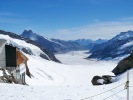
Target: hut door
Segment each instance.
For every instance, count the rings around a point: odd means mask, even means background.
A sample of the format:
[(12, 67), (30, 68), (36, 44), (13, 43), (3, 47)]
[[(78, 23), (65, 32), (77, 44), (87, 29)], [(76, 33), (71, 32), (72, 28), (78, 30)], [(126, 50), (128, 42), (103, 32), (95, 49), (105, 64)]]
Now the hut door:
[(6, 57), (6, 66), (9, 67), (16, 67), (16, 48), (9, 45), (5, 45)]

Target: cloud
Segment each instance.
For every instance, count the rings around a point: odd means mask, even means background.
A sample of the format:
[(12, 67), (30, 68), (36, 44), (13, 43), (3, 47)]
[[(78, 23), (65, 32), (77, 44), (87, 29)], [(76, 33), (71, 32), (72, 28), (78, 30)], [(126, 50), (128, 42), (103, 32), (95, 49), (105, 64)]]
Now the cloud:
[(21, 19), (19, 15), (9, 12), (0, 12), (0, 23), (14, 23), (12, 24), (18, 23), (22, 23), (27, 21), (28, 20), (22, 19)]
[(8, 23), (13, 24), (18, 23), (18, 24), (27, 22), (27, 20), (23, 19), (14, 18), (10, 18), (0, 17), (0, 23)]
[(122, 18), (119, 20), (125, 21), (129, 21), (133, 20), (133, 17), (125, 17), (127, 18)]
[(83, 27), (79, 27), (67, 29), (61, 29), (56, 31), (56, 35), (57, 33), (60, 38), (73, 39), (83, 38), (90, 39), (95, 39), (102, 38), (109, 39), (113, 37), (117, 34), (119, 34), (119, 33), (124, 31), (133, 30), (133, 17), (128, 17), (130, 18), (123, 18), (118, 20), (118, 21), (102, 22), (96, 22), (92, 24), (81, 26)]
[(0, 12), (0, 16), (16, 16), (16, 15), (10, 12)]

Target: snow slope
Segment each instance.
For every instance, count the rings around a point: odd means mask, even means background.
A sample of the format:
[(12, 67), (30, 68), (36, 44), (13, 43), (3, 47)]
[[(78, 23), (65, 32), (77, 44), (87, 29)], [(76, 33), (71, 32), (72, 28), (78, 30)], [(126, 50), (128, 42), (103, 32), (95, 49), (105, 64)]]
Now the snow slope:
[[(71, 65), (59, 64), (51, 61), (47, 61), (43, 59), (39, 58), (39, 59), (34, 57), (34, 58), (27, 55), (29, 58), (28, 65), (31, 72), (34, 77), (35, 78), (26, 80), (28, 84), (33, 85), (38, 85), (55, 86), (76, 86), (90, 84), (91, 86), (91, 82), (90, 81), (94, 75), (99, 75), (108, 74), (113, 75), (113, 73), (111, 73), (111, 70), (114, 68), (115, 64), (111, 62), (102, 62), (92, 61), (88, 61), (89, 65)], [(101, 71), (97, 71), (97, 66), (100, 70)], [(79, 61), (80, 63), (80, 60)]]
[[(25, 86), (19, 85), (13, 84), (15, 85), (5, 84), (0, 84), (0, 88), (1, 90), (0, 95), (1, 99), (0, 100), (81, 100), (84, 98), (86, 98), (85, 100), (125, 100), (126, 98), (126, 90), (124, 90), (124, 88), (126, 80), (126, 73), (116, 79), (118, 81), (108, 85), (94, 86), (92, 86), (91, 81), (90, 83), (91, 79), (94, 75), (112, 74), (110, 71), (113, 69), (116, 64), (116, 62), (101, 62), (91, 61), (94, 62), (89, 64), (91, 65), (68, 65), (55, 63), (51, 61), (49, 61), (36, 57), (27, 55), (29, 59), (28, 64), (34, 78), (30, 79), (27, 76), (26, 79), (27, 83), (31, 86)], [(130, 91), (130, 100), (132, 100), (133, 98), (133, 90), (131, 86)], [(133, 82), (132, 80), (133, 76), (130, 76), (130, 86), (131, 84), (132, 86)], [(117, 92), (119, 92), (119, 93), (109, 98), (106, 98)], [(133, 74), (133, 70), (131, 70), (129, 74)], [(96, 96), (95, 95), (100, 93), (104, 93), (103, 94)], [(85, 97), (89, 97), (92, 96), (92, 98), (87, 98)], [(118, 87), (114, 89), (111, 89), (115, 87)], [(71, 59), (69, 58), (69, 60), (73, 60)], [(111, 91), (106, 91), (109, 90)], [(6, 91), (6, 96), (5, 94)]]
[[(94, 86), (91, 84), (91, 80), (93, 76), (98, 75), (105, 75), (105, 74), (109, 75), (113, 75), (114, 74), (110, 71), (116, 66), (117, 62), (111, 61), (90, 61), (82, 58), (86, 57), (86, 53), (85, 55), (83, 51), (78, 51), (76, 52), (72, 52), (64, 54), (57, 55), (55, 56), (59, 59), (63, 61), (63, 64), (56, 63), (52, 61), (48, 61), (39, 57), (39, 56), (24, 54), (29, 58), (28, 65), (28, 66), (33, 76), (32, 78), (26, 77), (26, 81), (29, 86), (18, 85), (14, 84), (0, 84), (0, 100), (83, 100), (81, 99), (86, 98), (85, 100), (104, 100), (109, 96), (119, 91), (121, 91), (119, 93), (107, 99), (108, 100), (125, 100), (126, 98), (126, 90), (123, 90), (124, 88), (124, 84), (122, 84), (126, 82), (126, 74), (124, 74), (114, 79), (114, 83), (107, 85), (98, 86)], [(38, 49), (34, 49), (37, 48), (27, 43), (26, 44), (22, 43), (20, 45), (18, 41), (15, 42), (15, 39), (12, 39), (10, 43), (17, 43), (20, 47), (25, 46), (30, 47), (28, 48), (32, 50), (36, 50), (33, 52), (38, 52)], [(131, 86), (130, 91), (130, 100), (133, 100), (133, 90)], [(132, 86), (133, 82), (131, 79), (133, 79), (133, 76), (130, 75), (130, 83)], [(133, 74), (133, 70), (131, 70), (129, 74)], [(100, 94), (99, 93), (101, 94), (96, 96), (96, 94)], [(92, 96), (89, 99), (88, 97)], [(118, 87), (116, 88), (113, 87)], [(109, 91), (106, 90), (111, 90)]]
[(133, 46), (133, 41), (131, 41), (121, 46), (120, 49), (122, 49)]

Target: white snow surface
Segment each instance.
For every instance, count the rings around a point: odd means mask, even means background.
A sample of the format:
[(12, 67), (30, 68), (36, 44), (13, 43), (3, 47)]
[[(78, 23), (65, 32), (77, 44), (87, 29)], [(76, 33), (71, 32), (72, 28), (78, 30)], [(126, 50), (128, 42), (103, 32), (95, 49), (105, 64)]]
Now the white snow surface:
[[(28, 65), (31, 72), (34, 77), (34, 79), (29, 79), (25, 81), (31, 85), (38, 85), (55, 86), (76, 86), (90, 84), (91, 86), (91, 82), (88, 80), (91, 80), (94, 75), (102, 75), (106, 74), (113, 75), (112, 71), (111, 73), (112, 68), (117, 64), (115, 64), (111, 62), (103, 62), (91, 61), (86, 60), (84, 65), (72, 65), (62, 64), (56, 63), (51, 61), (47, 61), (43, 59), (35, 57), (31, 57), (28, 55), (27, 55), (29, 58)], [(86, 62), (88, 61), (89, 64), (87, 66)], [(71, 61), (69, 61), (69, 62), (73, 63), (72, 59)], [(97, 66), (99, 70), (100, 68), (100, 71), (97, 70)], [(70, 58), (65, 58), (68, 59), (70, 60)], [(80, 62), (80, 61), (81, 60), (77, 61)]]
[[(56, 55), (57, 58), (63, 62), (62, 64), (51, 61), (48, 61), (37, 56), (30, 55), (24, 54), (29, 58), (28, 65), (30, 71), (33, 76), (34, 77), (30, 78), (26, 75), (26, 81), (29, 86), (20, 85), (12, 84), (8, 84), (0, 83), (0, 100), (126, 100), (126, 89), (124, 89), (125, 84), (122, 84), (126, 82), (126, 73), (114, 79), (112, 84), (96, 86), (93, 86), (91, 83), (93, 76), (97, 75), (101, 76), (102, 75), (113, 75), (112, 70), (117, 64), (119, 62), (115, 61), (104, 61), (88, 60), (84, 59), (89, 55), (84, 53), (84, 51), (76, 51), (74, 52), (68, 52), (70, 53)], [(130, 100), (133, 100), (133, 87), (132, 89), (133, 83), (133, 78), (132, 73), (133, 75), (133, 70), (130, 70)], [(36, 48), (35, 52), (39, 50), (38, 48), (30, 44), (18, 43), (23, 41), (18, 41), (14, 42), (19, 44), (18, 45), (26, 46), (29, 47), (32, 51), (32, 49)], [(3, 36), (0, 35), (0, 38), (3, 38)], [(15, 41), (15, 39), (14, 39), (10, 41)]]
[(104, 80), (102, 79), (98, 79), (97, 82), (103, 84)]
[(120, 49), (126, 48), (132, 46), (133, 46), (133, 41), (131, 41), (121, 46)]
[(87, 65), (92, 63), (92, 64), (97, 60), (92, 60), (94, 61), (90, 60), (86, 60), (85, 58), (86, 58), (91, 54), (87, 54), (85, 53), (89, 51), (83, 51), (73, 52), (74, 51), (63, 54), (59, 54), (55, 55), (63, 64), (72, 65)]
[(0, 76), (3, 76), (3, 72), (4, 71), (0, 70)]

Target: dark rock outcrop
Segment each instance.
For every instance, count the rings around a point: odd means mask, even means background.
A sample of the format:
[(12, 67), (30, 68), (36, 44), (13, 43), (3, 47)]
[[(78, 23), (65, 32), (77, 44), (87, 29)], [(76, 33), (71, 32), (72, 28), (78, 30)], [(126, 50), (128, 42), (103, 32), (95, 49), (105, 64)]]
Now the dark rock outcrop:
[(92, 82), (93, 85), (99, 85), (108, 84), (112, 83), (112, 80), (113, 76), (108, 75), (105, 75), (101, 76), (95, 76), (93, 77), (91, 82)]
[(27, 62), (25, 63), (26, 69), (26, 75), (30, 77), (31, 79), (31, 75), (32, 76), (28, 67)]
[(27, 54), (32, 55), (32, 54), (33, 53), (25, 48), (20, 49)]
[(97, 81), (99, 80), (97, 79), (101, 79), (103, 78), (99, 76), (95, 76), (91, 79), (93, 80), (91, 81), (93, 85), (103, 85)]
[(4, 68), (0, 68), (0, 72), (1, 70), (3, 72), (3, 76), (0, 76), (0, 82), (3, 83), (16, 83), (16, 81), (13, 75), (12, 74), (10, 75), (7, 74)]
[(118, 65), (111, 71), (116, 75), (118, 75), (124, 72), (125, 72), (129, 69), (133, 68), (133, 52), (126, 58), (125, 58), (118, 63)]
[(49, 60), (47, 56), (41, 53), (40, 56), (41, 57), (45, 59)]

